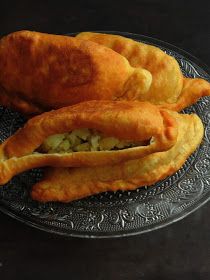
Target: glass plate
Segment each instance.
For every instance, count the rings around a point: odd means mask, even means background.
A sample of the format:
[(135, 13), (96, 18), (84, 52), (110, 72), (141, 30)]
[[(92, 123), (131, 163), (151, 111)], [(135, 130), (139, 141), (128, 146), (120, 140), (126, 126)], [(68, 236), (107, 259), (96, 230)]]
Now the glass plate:
[[(58, 203), (50, 203), (42, 204), (31, 200), (29, 193), (31, 186), (42, 177), (42, 170), (38, 169), (27, 172), (15, 177), (7, 185), (0, 189), (0, 210), (9, 215), (27, 224), (42, 230), (63, 235), (82, 237), (118, 237), (138, 234), (154, 230), (170, 224), (183, 218), (201, 206), (210, 199), (210, 98), (205, 97), (196, 104), (186, 109), (185, 112), (189, 113), (194, 112), (198, 114), (202, 120), (205, 127), (205, 135), (201, 145), (194, 154), (190, 156), (181, 169), (172, 176), (150, 187), (140, 188), (134, 191), (128, 191), (108, 192), (70, 203), (66, 204)], [(167, 53), (175, 57), (179, 63), (184, 75), (190, 77), (199, 77), (210, 81), (209, 71), (207, 67), (197, 59), (185, 52), (169, 44), (149, 37), (127, 33), (113, 32), (105, 32), (108, 33), (120, 34), (139, 41), (151, 44), (159, 47)], [(21, 115), (16, 112), (0, 107), (0, 141), (2, 141), (15, 132), (25, 121)]]

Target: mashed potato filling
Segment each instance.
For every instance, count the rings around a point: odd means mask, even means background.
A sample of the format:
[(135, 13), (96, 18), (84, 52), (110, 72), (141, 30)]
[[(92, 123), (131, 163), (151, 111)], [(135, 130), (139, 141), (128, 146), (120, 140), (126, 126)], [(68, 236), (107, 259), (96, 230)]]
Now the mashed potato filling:
[(134, 142), (126, 140), (120, 140), (114, 137), (106, 136), (99, 132), (93, 129), (84, 128), (78, 129), (72, 131), (72, 132), (60, 134), (56, 134), (48, 137), (43, 143), (40, 147), (39, 150), (44, 153), (69, 153), (73, 152), (94, 151), (102, 151), (119, 150), (139, 146), (145, 146), (149, 144), (149, 141), (142, 141)]

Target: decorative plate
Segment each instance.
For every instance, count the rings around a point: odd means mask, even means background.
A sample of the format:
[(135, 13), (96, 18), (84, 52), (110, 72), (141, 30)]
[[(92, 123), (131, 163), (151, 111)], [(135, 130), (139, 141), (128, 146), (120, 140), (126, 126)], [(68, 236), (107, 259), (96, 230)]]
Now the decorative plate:
[[(118, 237), (138, 234), (154, 230), (170, 224), (183, 218), (201, 206), (210, 199), (210, 194), (210, 98), (203, 98), (198, 103), (186, 109), (185, 112), (189, 113), (193, 112), (197, 113), (202, 120), (205, 127), (205, 135), (201, 145), (194, 154), (190, 156), (183, 166), (178, 172), (164, 180), (150, 187), (140, 188), (135, 191), (121, 192), (108, 192), (70, 203), (66, 204), (58, 203), (50, 203), (42, 204), (34, 201), (30, 198), (29, 191), (32, 185), (42, 177), (42, 170), (38, 169), (27, 172), (17, 176), (6, 185), (0, 189), (0, 210), (18, 220), (42, 230), (68, 236), (87, 237)], [(190, 77), (200, 77), (210, 81), (208, 68), (197, 59), (185, 52), (169, 44), (149, 37), (127, 33), (113, 32), (109, 32), (129, 37), (135, 40), (151, 44), (159, 47), (169, 54), (175, 57), (179, 63), (184, 75)], [(15, 132), (25, 121), (21, 115), (16, 112), (0, 107), (0, 141), (2, 141)]]

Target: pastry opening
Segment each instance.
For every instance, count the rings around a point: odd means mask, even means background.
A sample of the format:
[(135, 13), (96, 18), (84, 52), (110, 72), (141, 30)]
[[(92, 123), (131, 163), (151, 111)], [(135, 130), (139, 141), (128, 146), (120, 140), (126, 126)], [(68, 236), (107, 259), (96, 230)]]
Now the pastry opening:
[(145, 146), (149, 145), (152, 140), (152, 138), (145, 141), (141, 141), (121, 140), (115, 137), (107, 136), (100, 132), (94, 129), (83, 128), (81, 129), (76, 129), (68, 133), (56, 134), (49, 136), (42, 144), (37, 150), (38, 152), (51, 154), (54, 153), (70, 153), (74, 152), (97, 151), (106, 151), (119, 150), (131, 148), (141, 146)]

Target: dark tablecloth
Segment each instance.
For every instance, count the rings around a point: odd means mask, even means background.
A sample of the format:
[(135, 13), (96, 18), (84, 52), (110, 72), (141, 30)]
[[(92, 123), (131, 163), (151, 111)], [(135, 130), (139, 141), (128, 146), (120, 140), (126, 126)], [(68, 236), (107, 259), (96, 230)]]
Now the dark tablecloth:
[[(45, 233), (22, 224), (5, 215), (0, 213), (0, 279), (28, 279), (95, 279), (99, 280), (106, 279), (147, 279), (151, 280), (176, 279), (196, 280), (201, 279), (210, 279), (210, 208), (209, 203), (183, 220), (165, 228), (147, 234), (126, 238), (103, 240), (91, 240), (75, 238), (65, 238)], [(210, 1), (163, 1), (159, 0), (99, 1), (12, 1), (0, 1), (0, 36), (17, 30), (26, 29), (61, 34), (71, 32), (94, 30), (109, 30), (126, 31), (150, 36), (173, 44), (191, 53), (210, 66)]]

